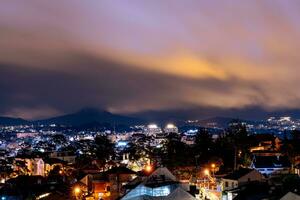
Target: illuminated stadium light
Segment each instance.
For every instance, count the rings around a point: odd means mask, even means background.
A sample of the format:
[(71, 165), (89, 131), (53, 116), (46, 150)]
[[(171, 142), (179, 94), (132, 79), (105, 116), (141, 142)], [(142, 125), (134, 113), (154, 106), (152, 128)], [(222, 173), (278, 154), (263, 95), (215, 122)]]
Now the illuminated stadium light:
[(155, 124), (149, 124), (148, 127), (150, 129), (157, 129), (159, 127)]
[(168, 129), (172, 129), (176, 127), (175, 126), (174, 124), (167, 124), (166, 128)]

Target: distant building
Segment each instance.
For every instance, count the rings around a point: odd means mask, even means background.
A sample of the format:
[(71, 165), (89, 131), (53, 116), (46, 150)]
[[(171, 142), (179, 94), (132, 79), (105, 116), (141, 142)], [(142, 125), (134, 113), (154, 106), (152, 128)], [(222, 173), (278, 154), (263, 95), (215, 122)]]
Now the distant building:
[(156, 135), (156, 136), (152, 138), (150, 145), (150, 146), (155, 147), (162, 147), (163, 143), (165, 143), (167, 139), (167, 134), (165, 133), (159, 133), (157, 134)]
[(195, 141), (196, 137), (194, 136), (190, 136), (184, 135), (181, 139), (182, 142), (188, 145), (194, 145), (195, 143)]
[(36, 132), (27, 132), (23, 133), (19, 133), (15, 134), (17, 135), (17, 138), (23, 138), (34, 137), (38, 136), (38, 133)]
[(162, 129), (155, 124), (150, 124), (146, 127), (145, 127), (143, 131), (145, 135), (150, 136), (156, 136), (158, 134), (162, 133)]

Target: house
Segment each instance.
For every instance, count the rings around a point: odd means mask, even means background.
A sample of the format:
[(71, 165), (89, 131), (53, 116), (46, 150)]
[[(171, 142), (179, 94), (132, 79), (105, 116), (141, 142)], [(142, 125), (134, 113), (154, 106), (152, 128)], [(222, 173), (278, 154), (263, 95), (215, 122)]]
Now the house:
[(281, 174), (285, 174), (289, 173), (291, 167), (291, 163), (290, 162), (286, 156), (257, 156), (255, 155), (250, 166), (250, 168), (258, 170), (260, 173), (268, 176), (271, 175)]
[(86, 193), (90, 194), (89, 197), (96, 199), (111, 200), (116, 199), (125, 193), (124, 187), (123, 186), (125, 185), (136, 177), (136, 172), (132, 171), (125, 167), (114, 167), (109, 170), (105, 172), (100, 172), (92, 174), (87, 174), (82, 178), (81, 178), (79, 182), (85, 185), (84, 190), (84, 191), (88, 191)]
[(137, 177), (137, 173), (125, 167), (121, 166), (117, 167), (114, 167), (107, 171), (105, 173), (109, 181), (110, 185), (111, 199), (116, 199), (125, 194), (125, 190), (123, 186), (124, 186)]
[(282, 200), (300, 200), (300, 195), (296, 194), (292, 192), (289, 192), (286, 194), (281, 198), (279, 199)]
[(45, 165), (43, 159), (39, 158), (28, 158), (18, 157), (20, 158), (15, 158), (14, 167), (15, 170), (20, 170), (20, 168), (18, 165), (18, 163), (23, 162), (25, 166), (23, 166), (27, 169), (25, 170), (27, 175), (40, 176), (45, 176)]
[(86, 194), (89, 194), (86, 197), (93, 199), (100, 199), (109, 200), (110, 198), (110, 185), (109, 181), (107, 177), (104, 173), (100, 173), (96, 174), (87, 174), (78, 181), (74, 186), (74, 187), (78, 187), (79, 184), (81, 191), (82, 191)]
[(101, 172), (102, 170), (97, 164), (96, 162), (92, 162), (91, 164), (88, 164), (83, 167), (82, 169), (81, 167), (81, 171), (85, 174), (97, 174)]
[(44, 162), (45, 166), (44, 165), (45, 170), (45, 174), (48, 175), (50, 171), (54, 169), (56, 166), (60, 166), (59, 167), (61, 170), (67, 163), (68, 162), (55, 158), (44, 158)]
[(240, 200), (254, 200), (271, 199), (269, 198), (273, 196), (273, 194), (270, 194), (270, 187), (267, 182), (251, 182), (240, 186), (237, 188), (223, 192), (222, 195), (222, 200), (233, 200), (231, 199)]
[(227, 175), (221, 179), (221, 184), (223, 188), (223, 191), (230, 190), (237, 188), (242, 185), (244, 185), (251, 182), (260, 182), (263, 180), (263, 176), (261, 173), (254, 169), (244, 168), (239, 168), (238, 170), (233, 172), (233, 173)]
[(21, 175), (14, 178), (7, 180), (5, 185), (1, 188), (0, 189), (0, 199), (3, 200), (15, 200), (32, 199), (33, 195), (35, 195), (47, 190), (46, 180), (44, 177), (40, 176), (25, 176)]
[(183, 189), (181, 185), (173, 174), (166, 168), (159, 168), (152, 173), (152, 174), (147, 177), (141, 178), (139, 177), (140, 182), (136, 184), (138, 185), (128, 192), (125, 196), (120, 199), (123, 200), (130, 200), (147, 199), (152, 200), (150, 199), (171, 200), (177, 199), (184, 200), (195, 200), (196, 198)]
[(101, 173), (102, 174), (93, 175), (92, 178), (91, 182), (92, 184), (92, 194), (95, 200), (96, 199), (111, 200), (111, 183), (110, 183), (108, 178), (105, 174)]

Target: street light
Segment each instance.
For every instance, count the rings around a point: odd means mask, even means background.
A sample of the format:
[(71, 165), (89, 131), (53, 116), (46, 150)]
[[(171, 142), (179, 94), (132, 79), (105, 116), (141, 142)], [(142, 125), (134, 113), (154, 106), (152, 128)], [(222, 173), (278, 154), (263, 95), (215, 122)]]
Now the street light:
[(207, 177), (209, 175), (209, 171), (210, 170), (206, 169), (205, 168), (204, 173)]
[(215, 167), (216, 167), (215, 163), (212, 163), (211, 166), (213, 174), (214, 177), (215, 171)]
[(76, 196), (81, 192), (81, 190), (79, 186), (78, 186), (74, 188), (74, 192)]
[(152, 166), (151, 165), (147, 165), (145, 168), (145, 171), (149, 173), (152, 171)]

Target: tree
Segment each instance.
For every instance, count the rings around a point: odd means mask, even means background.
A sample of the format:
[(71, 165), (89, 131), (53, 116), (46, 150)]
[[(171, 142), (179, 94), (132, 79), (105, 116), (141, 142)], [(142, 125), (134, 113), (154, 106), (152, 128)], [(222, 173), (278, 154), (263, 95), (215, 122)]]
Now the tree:
[(123, 153), (128, 153), (129, 155), (129, 159), (133, 161), (137, 161), (138, 160), (142, 157), (143, 153), (141, 150), (143, 150), (137, 146), (137, 145), (133, 143), (129, 143), (127, 148), (126, 149)]
[(164, 165), (166, 165), (168, 167), (174, 167), (188, 164), (193, 156), (189, 153), (189, 149), (188, 148), (181, 140), (179, 135), (175, 133), (170, 133), (167, 137), (167, 139), (164, 145), (162, 157), (162, 159), (161, 159)]
[(212, 156), (212, 151), (214, 147), (214, 143), (211, 136), (207, 130), (208, 129), (201, 129), (196, 136), (195, 143), (195, 147), (194, 147), (196, 155), (194, 156), (199, 156), (200, 160), (207, 162), (213, 155)]
[(235, 151), (233, 139), (226, 133), (226, 134), (220, 136), (215, 142), (214, 154), (219, 157), (222, 158), (223, 162), (223, 168), (221, 168), (226, 170), (224, 171), (230, 170), (233, 168), (234, 164), (234, 157)]
[(297, 155), (296, 148), (298, 148), (298, 146), (296, 140), (291, 139), (290, 141), (287, 136), (286, 137), (286, 133), (285, 136), (282, 142), (282, 147), (281, 145), (280, 151), (288, 157), (292, 165), (292, 170), (295, 164), (295, 156)]
[(284, 175), (281, 177), (282, 183), (283, 188), (285, 192), (292, 191), (292, 192), (299, 191), (300, 189), (300, 179), (298, 175), (294, 174), (290, 174), (288, 175)]
[(67, 144), (67, 140), (65, 136), (62, 134), (56, 134), (52, 136), (51, 139), (52, 141), (55, 145), (64, 146)]
[(229, 170), (236, 169), (238, 165), (248, 166), (251, 161), (249, 149), (254, 141), (254, 137), (248, 134), (245, 124), (237, 120), (234, 120), (225, 131), (224, 134), (221, 134), (214, 144), (214, 154), (222, 159), (224, 164), (224, 168)]
[(228, 132), (228, 136), (230, 139), (234, 148), (234, 169), (236, 169), (238, 165), (247, 165), (249, 164), (250, 154), (249, 150), (251, 145), (252, 137), (248, 135), (248, 133), (245, 124), (237, 120), (237, 121), (232, 122), (227, 131)]
[(105, 164), (105, 162), (111, 158), (113, 155), (114, 157), (114, 146), (106, 136), (98, 135), (95, 139), (95, 153), (96, 157), (100, 162), (101, 160), (101, 164)]

